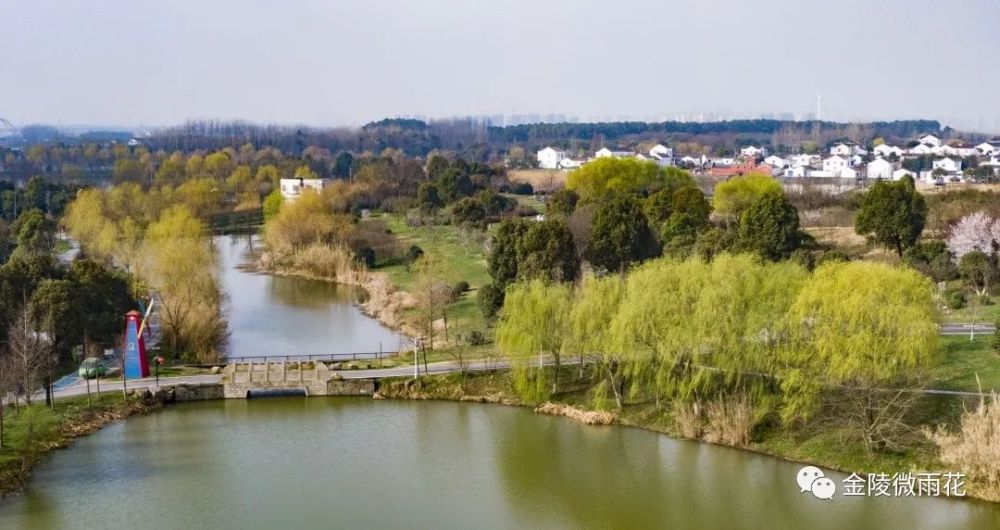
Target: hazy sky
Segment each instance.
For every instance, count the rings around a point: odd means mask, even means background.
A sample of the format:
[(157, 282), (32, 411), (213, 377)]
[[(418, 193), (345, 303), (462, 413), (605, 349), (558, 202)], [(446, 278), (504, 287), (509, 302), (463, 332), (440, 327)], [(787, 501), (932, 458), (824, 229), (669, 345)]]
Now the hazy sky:
[(505, 113), (558, 113), (585, 118), (651, 117), (689, 111), (722, 110), (749, 113), (814, 111), (817, 93), (822, 93), (824, 118), (837, 120), (915, 118), (962, 119), (978, 129), (1000, 130), (1000, 4), (995, 0), (614, 0), (346, 0), (167, 0), (0, 0), (0, 115), (17, 123), (148, 125), (172, 124), (195, 118), (245, 119), (261, 123), (356, 124), (388, 116), (442, 116)]

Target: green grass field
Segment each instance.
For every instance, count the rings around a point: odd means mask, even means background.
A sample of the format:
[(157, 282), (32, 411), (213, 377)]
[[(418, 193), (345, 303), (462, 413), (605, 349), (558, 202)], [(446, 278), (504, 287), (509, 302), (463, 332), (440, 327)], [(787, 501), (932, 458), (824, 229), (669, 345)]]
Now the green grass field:
[(992, 335), (979, 335), (971, 342), (968, 336), (962, 336), (943, 336), (940, 340), (942, 354), (939, 365), (932, 370), (929, 386), (936, 389), (975, 391), (980, 390), (976, 378), (978, 374), (983, 391), (1000, 390), (1000, 357), (992, 351)]
[[(402, 215), (383, 214), (375, 218), (383, 221), (396, 237), (404, 250), (413, 245), (420, 247), (427, 256), (434, 256), (443, 262), (449, 284), (465, 281), (470, 285), (470, 290), (462, 294), (448, 309), (449, 330), (464, 336), (474, 330), (486, 333), (486, 323), (476, 303), (476, 296), (479, 288), (490, 283), (485, 254), (483, 235), (450, 225), (443, 225), (412, 227), (407, 225)], [(416, 276), (405, 263), (390, 263), (376, 268), (375, 272), (385, 272), (398, 289), (409, 290), (416, 280)]]

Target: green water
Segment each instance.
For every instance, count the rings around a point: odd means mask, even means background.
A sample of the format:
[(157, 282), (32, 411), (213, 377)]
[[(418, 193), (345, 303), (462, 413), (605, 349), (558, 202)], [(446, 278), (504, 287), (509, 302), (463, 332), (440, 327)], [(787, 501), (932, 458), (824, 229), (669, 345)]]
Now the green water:
[(943, 499), (836, 498), (824, 502), (800, 491), (793, 480), (799, 465), (737, 450), (678, 440), (635, 429), (584, 426), (565, 419), (533, 415), (529, 410), (488, 405), (435, 402), (399, 402), (349, 398), (301, 398), (293, 397), (184, 404), (115, 424), (56, 453), (37, 470), (25, 495), (0, 503), (0, 529), (119, 528), (162, 529), (455, 528), (586, 528), (823, 529), (1000, 528), (1000, 510), (996, 505)]

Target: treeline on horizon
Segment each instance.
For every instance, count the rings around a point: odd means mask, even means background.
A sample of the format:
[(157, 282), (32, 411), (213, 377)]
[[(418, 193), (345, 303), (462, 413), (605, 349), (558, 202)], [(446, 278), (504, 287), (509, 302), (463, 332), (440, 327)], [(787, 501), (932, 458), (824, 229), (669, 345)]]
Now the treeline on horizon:
[[(736, 147), (751, 144), (793, 146), (809, 141), (821, 144), (836, 140), (848, 140), (860, 143), (879, 137), (889, 140), (903, 140), (930, 133), (948, 136), (956, 132), (934, 120), (901, 120), (889, 122), (843, 123), (824, 121), (794, 121), (763, 119), (710, 122), (648, 122), (540, 123), (499, 127), (474, 118), (424, 121), (414, 119), (388, 118), (356, 128), (316, 128), (303, 126), (259, 125), (241, 121), (193, 121), (160, 130), (141, 140), (152, 150), (183, 151), (237, 147), (249, 143), (256, 147), (271, 146), (293, 154), (312, 146), (338, 151), (378, 153), (387, 148), (399, 149), (411, 156), (425, 157), (434, 150), (451, 151), (470, 160), (485, 162), (501, 160), (513, 145), (534, 149), (548, 144), (574, 148), (624, 145), (646, 141), (689, 142)], [(110, 131), (90, 132), (74, 137), (61, 134), (55, 128), (44, 126), (29, 126), (22, 129), (21, 147), (38, 143), (78, 144), (127, 141), (124, 135)]]

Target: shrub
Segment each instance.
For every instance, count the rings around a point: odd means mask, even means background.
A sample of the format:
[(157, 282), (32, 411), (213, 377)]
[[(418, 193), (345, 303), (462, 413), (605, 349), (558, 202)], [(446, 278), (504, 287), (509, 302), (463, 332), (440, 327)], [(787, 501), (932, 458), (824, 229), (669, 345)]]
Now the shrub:
[(530, 183), (524, 182), (514, 184), (511, 188), (512, 193), (519, 195), (530, 195), (534, 193), (534, 188)]
[(962, 291), (958, 290), (951, 290), (946, 295), (946, 303), (950, 309), (955, 310), (965, 307), (966, 303), (966, 299), (965, 295)]
[(696, 439), (700, 438), (702, 434), (702, 427), (701, 406), (699, 402), (688, 403), (683, 401), (678, 400), (673, 402), (672, 406), (674, 423), (681, 435), (687, 438)]
[(406, 256), (406, 260), (408, 263), (412, 263), (420, 259), (424, 255), (424, 251), (420, 247), (415, 245), (411, 245), (407, 251)]
[(705, 441), (739, 447), (748, 445), (753, 427), (756, 422), (753, 405), (747, 395), (741, 394), (734, 396), (725, 396), (709, 402), (706, 409), (707, 424), (705, 428)]
[(366, 266), (369, 269), (374, 268), (376, 263), (376, 254), (374, 250), (370, 247), (365, 246), (356, 251), (357, 260)]
[(477, 297), (477, 302), (484, 316), (488, 319), (494, 318), (503, 304), (504, 296), (504, 292), (492, 284), (480, 288)]
[(1000, 395), (993, 391), (990, 401), (981, 400), (976, 410), (963, 412), (958, 433), (954, 433), (940, 425), (935, 433), (925, 428), (924, 434), (938, 446), (941, 460), (945, 464), (957, 466), (982, 488), (979, 492), (994, 500), (1000, 499)]
[(478, 346), (486, 344), (486, 339), (484, 333), (478, 330), (474, 330), (469, 333), (467, 340), (470, 345), (474, 346)]
[(461, 296), (461, 294), (469, 290), (470, 286), (468, 282), (464, 281), (458, 281), (452, 288), (452, 294), (453, 298), (457, 298)]

